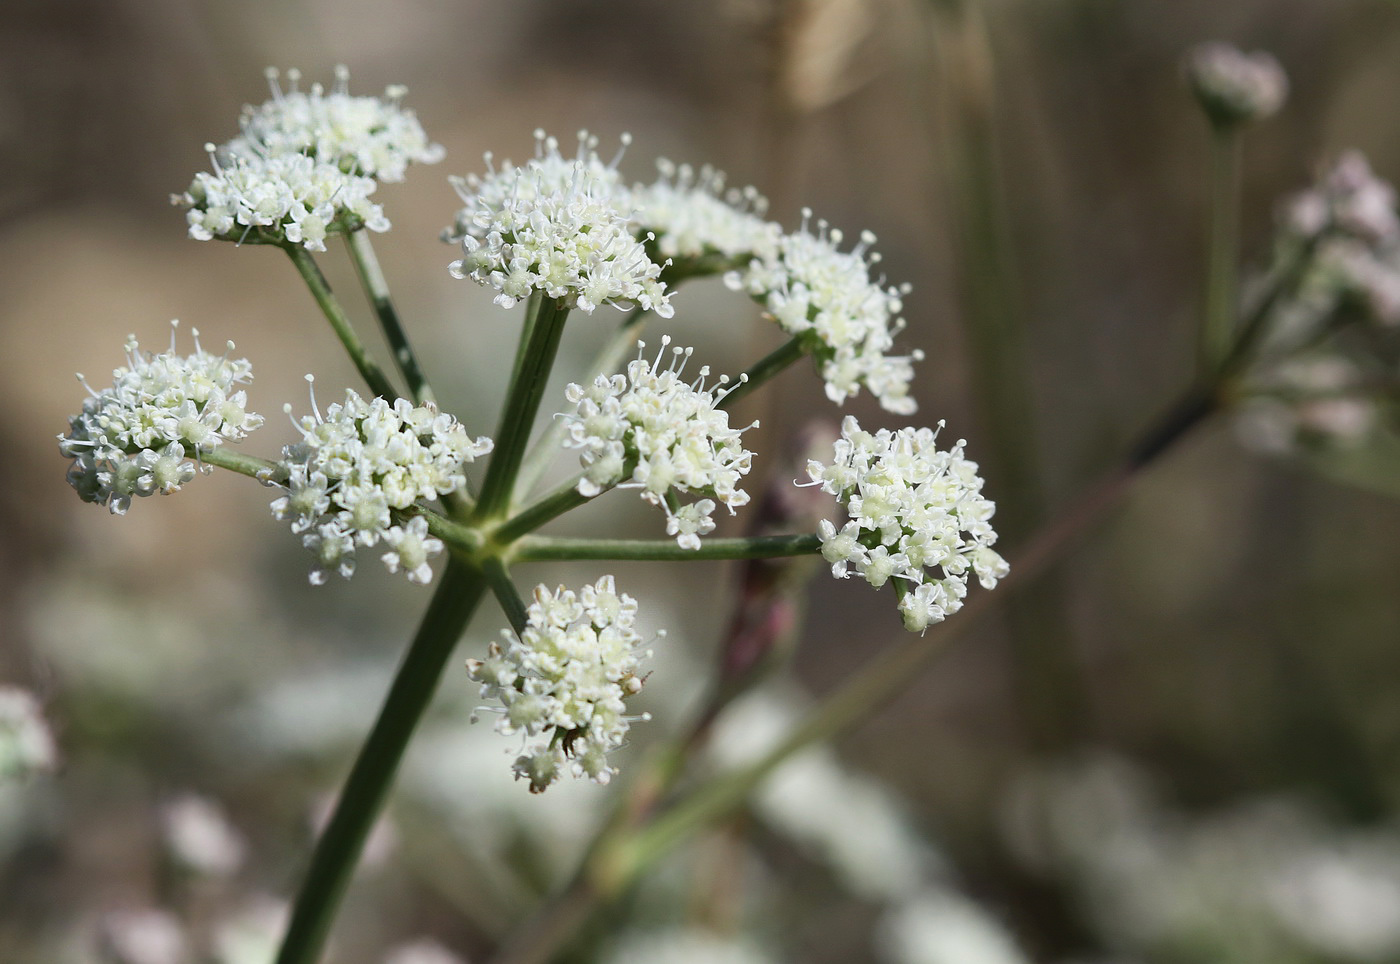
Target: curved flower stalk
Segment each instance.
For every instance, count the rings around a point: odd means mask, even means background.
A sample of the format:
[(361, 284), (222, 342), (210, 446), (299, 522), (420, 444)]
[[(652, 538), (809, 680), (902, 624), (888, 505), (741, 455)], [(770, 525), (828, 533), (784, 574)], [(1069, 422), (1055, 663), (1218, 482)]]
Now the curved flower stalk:
[(73, 461), (66, 478), (84, 501), (107, 506), (113, 514), (125, 514), (133, 497), (174, 493), (195, 476), (197, 459), (227, 441), (239, 441), (263, 423), (262, 417), (247, 410), (247, 393), (236, 386), (252, 381), (250, 362), (208, 352), (199, 345), (197, 330), (193, 331), (195, 351), (186, 357), (175, 353), (176, 322), (172, 322), (171, 347), (160, 354), (142, 352), (133, 334), (126, 342), (127, 365), (115, 369), (112, 387), (98, 391), (78, 376), (89, 393), (80, 414), (70, 418), (70, 432), (59, 437), (60, 451)]
[(543, 584), (536, 588), (520, 635), (503, 630), (504, 646), (493, 644), (486, 660), (468, 660), (470, 678), (482, 684), (481, 696), (503, 703), (496, 729), (504, 735), (522, 734), (527, 744), (513, 766), (517, 777), (529, 779), (531, 793), (543, 792), (566, 769), (605, 785), (616, 771), (609, 763), (606, 754), (622, 745), (632, 722), (649, 719), (649, 715), (629, 716), (625, 700), (640, 691), (645, 677), (638, 675), (640, 660), (650, 656), (634, 626), (638, 605), (634, 597), (616, 591), (613, 576), (607, 575), (576, 593), (561, 586), (551, 593)]
[(996, 506), (980, 494), (982, 483), (976, 464), (964, 458), (962, 439), (947, 451), (936, 448), (937, 431), (924, 428), (866, 433), (850, 415), (843, 422), (831, 465), (814, 460), (807, 465), (810, 479), (845, 505), (850, 519), (841, 528), (827, 519), (821, 522), (822, 553), (837, 578), (848, 578), (852, 567), (877, 590), (893, 577), (906, 630), (921, 632), (962, 608), (969, 572), (976, 575), (983, 588), (991, 589), (1010, 570), (1005, 560), (991, 547), (998, 538), (990, 522)]
[(905, 356), (890, 355), (895, 335), (905, 327), (901, 301), (909, 286), (887, 287), (870, 279), (870, 268), (880, 260), (878, 254), (865, 255), (876, 236), (864, 231), (856, 247), (841, 252), (842, 233), (819, 220), (815, 235), (810, 231), (811, 209), (804, 209), (801, 230), (783, 235), (774, 251), (755, 256), (746, 267), (728, 273), (724, 280), (731, 289), (745, 292), (762, 304), (783, 330), (801, 339), (817, 361), (830, 399), (840, 404), (866, 387), (888, 412), (911, 415), (918, 407), (908, 393), (915, 363), (924, 357), (918, 349)]
[(314, 413), (295, 422), (304, 440), (285, 447), (280, 467), (287, 493), (271, 504), (275, 518), (288, 521), (317, 559), (309, 580), (319, 586), (333, 571), (348, 579), (354, 572), (357, 548), (371, 548), (383, 541), (389, 548), (381, 557), (391, 574), (402, 569), (410, 581), (425, 584), (433, 578), (428, 559), (443, 550), (443, 543), (428, 534), (426, 519), (403, 514), (419, 500), (432, 500), (461, 490), (466, 484), (464, 465), (492, 451), (492, 441), (484, 436), (472, 440), (462, 425), (430, 404), (416, 407), (402, 398), (392, 404), (379, 397), (367, 402), (351, 389), (346, 391), (345, 402), (329, 405), (324, 415), (313, 405)]
[[(730, 428), (727, 412), (716, 407), (726, 394), (727, 376), (720, 376), (710, 391), (704, 387), (711, 370), (703, 366), (693, 383), (681, 379), (692, 349), (673, 348), (668, 368), (661, 367), (671, 340), (665, 335), (654, 361), (641, 356), (646, 344), (639, 341), (639, 357), (628, 365), (626, 375), (598, 376), (591, 386), (569, 384), (565, 397), (576, 406), (575, 411), (559, 416), (569, 421), (565, 447), (582, 449), (580, 460), (584, 469), (576, 491), (588, 498), (616, 485), (638, 488), (643, 499), (667, 511), (667, 531), (683, 549), (699, 549), (701, 536), (714, 530), (715, 499), (733, 511), (749, 501), (748, 493), (736, 486), (751, 467), (752, 453), (743, 447), (739, 437), (758, 422), (741, 429)], [(681, 507), (676, 494), (698, 493), (707, 496)]]
[(509, 308), (538, 290), (564, 307), (590, 313), (605, 303), (626, 311), (640, 307), (667, 318), (673, 314), (665, 284), (659, 279), (663, 266), (652, 261), (641, 241), (634, 236), (625, 200), (620, 204), (615, 167), (602, 165), (592, 147), (597, 141), (581, 133), (578, 157), (567, 161), (559, 154), (557, 142), (537, 130), (537, 157), (518, 168), (507, 163), (500, 169), (459, 182), (458, 187), (466, 206), (445, 236), (460, 239), (466, 256), (450, 266), (454, 276), (497, 289), (496, 303)]

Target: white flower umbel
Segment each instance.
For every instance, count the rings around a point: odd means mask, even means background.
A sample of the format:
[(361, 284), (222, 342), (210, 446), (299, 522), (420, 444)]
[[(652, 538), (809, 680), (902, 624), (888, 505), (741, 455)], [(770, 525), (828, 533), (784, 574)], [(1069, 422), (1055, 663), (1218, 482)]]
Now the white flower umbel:
[(1357, 151), (1347, 151), (1324, 171), (1314, 186), (1290, 199), (1283, 208), (1282, 219), (1285, 229), (1302, 237), (1311, 238), (1328, 232), (1357, 240), (1372, 246), (1387, 246), (1400, 242), (1400, 216), (1396, 208), (1396, 192), (1393, 186), (1374, 174), (1364, 155)]
[(804, 210), (801, 230), (782, 236), (776, 250), (754, 257), (746, 267), (728, 273), (724, 280), (731, 289), (745, 292), (762, 304), (785, 332), (806, 338), (819, 365), (829, 399), (840, 404), (866, 386), (886, 410), (899, 414), (912, 414), (918, 406), (908, 394), (914, 363), (924, 357), (919, 350), (904, 356), (890, 355), (895, 335), (905, 327), (901, 298), (909, 287), (887, 287), (870, 279), (870, 268), (879, 261), (878, 255), (865, 253), (876, 237), (864, 231), (858, 244), (849, 251), (838, 250), (844, 236), (821, 220), (814, 235), (809, 229), (811, 210)]
[(354, 572), (356, 548), (376, 546), (381, 540), (390, 548), (382, 557), (390, 572), (404, 571), (410, 581), (426, 584), (433, 575), (427, 560), (444, 548), (441, 541), (428, 535), (426, 520), (402, 515), (412, 505), (457, 491), (466, 485), (464, 466), (492, 450), (492, 441), (484, 436), (472, 439), (458, 421), (431, 405), (416, 406), (402, 398), (391, 404), (380, 397), (367, 402), (349, 389), (343, 403), (329, 405), (323, 416), (312, 399), (314, 413), (295, 423), (304, 440), (285, 447), (280, 468), (284, 474), (286, 494), (271, 504), (275, 517), (286, 520), (319, 560), (309, 576), (312, 584), (322, 584), (333, 570), (348, 579)]
[(807, 470), (811, 480), (846, 506), (850, 521), (840, 528), (826, 519), (819, 524), (823, 555), (836, 577), (847, 578), (852, 567), (877, 589), (892, 578), (901, 580), (899, 607), (907, 629), (920, 632), (961, 608), (969, 572), (975, 574), (984, 588), (991, 589), (1009, 571), (1006, 561), (991, 548), (997, 536), (990, 523), (996, 506), (980, 494), (983, 483), (975, 463), (964, 458), (962, 439), (949, 450), (937, 449), (937, 432), (926, 428), (868, 433), (849, 415), (844, 421), (832, 465), (810, 460)]
[(521, 734), (526, 745), (514, 765), (515, 775), (529, 779), (531, 792), (542, 792), (566, 769), (605, 785), (615, 772), (606, 755), (623, 744), (631, 722), (648, 719), (648, 715), (628, 716), (625, 700), (639, 691), (645, 678), (638, 675), (639, 661), (651, 655), (634, 626), (638, 605), (633, 597), (616, 591), (613, 576), (607, 575), (576, 593), (561, 586), (551, 593), (543, 584), (535, 589), (522, 636), (503, 630), (503, 644), (492, 644), (486, 660), (468, 660), (469, 677), (482, 684), (481, 696), (503, 703), (496, 729), (504, 735)]
[[(722, 376), (707, 390), (704, 383), (711, 370), (703, 366), (694, 382), (685, 382), (681, 376), (692, 349), (672, 348), (667, 368), (663, 366), (671, 339), (667, 335), (653, 361), (640, 356), (646, 345), (639, 342), (639, 357), (628, 365), (626, 375), (598, 376), (590, 387), (570, 383), (565, 398), (576, 406), (575, 411), (559, 416), (570, 420), (565, 446), (580, 449), (584, 474), (577, 487), (580, 494), (591, 497), (614, 485), (638, 488), (643, 499), (667, 511), (667, 530), (682, 548), (699, 549), (700, 537), (715, 529), (711, 514), (719, 501), (732, 512), (749, 501), (749, 495), (737, 485), (750, 470), (753, 454), (742, 446), (741, 434), (759, 423), (738, 429), (730, 427), (727, 412), (716, 407), (726, 394), (727, 376)], [(685, 506), (679, 503), (679, 494), (698, 494), (704, 497)]]
[(639, 307), (669, 318), (673, 313), (665, 286), (658, 278), (663, 266), (652, 261), (643, 243), (633, 233), (631, 208), (624, 191), (619, 193), (614, 165), (602, 165), (593, 149), (596, 141), (581, 132), (578, 156), (566, 161), (559, 153), (556, 141), (537, 131), (538, 156), (519, 168), (506, 163), (500, 170), (454, 182), (466, 206), (445, 236), (460, 239), (466, 256), (451, 265), (452, 274), (498, 290), (496, 302), (508, 308), (537, 290), (569, 307), (591, 312), (604, 303), (628, 310)]
[(125, 514), (134, 496), (174, 493), (193, 477), (200, 452), (209, 452), (225, 441), (238, 441), (264, 422), (261, 416), (248, 412), (246, 393), (235, 387), (251, 381), (250, 362), (204, 351), (194, 331), (195, 352), (187, 356), (176, 355), (173, 322), (170, 348), (158, 355), (141, 351), (134, 335), (126, 343), (127, 365), (115, 370), (112, 387), (98, 391), (78, 375), (89, 394), (81, 414), (71, 417), (69, 434), (59, 437), (61, 453), (73, 460), (67, 479), (83, 500), (107, 506), (113, 514)]
[(382, 232), (390, 227), (380, 206), (369, 199), (378, 185), (375, 179), (345, 172), (336, 163), (297, 153), (260, 155), (207, 145), (213, 172), (200, 172), (184, 195), (172, 195), (171, 202), (187, 209), (188, 234), (192, 239), (300, 245), (311, 251), (324, 251), (326, 236), (365, 228)]
[[(661, 257), (675, 260), (679, 274), (703, 273), (748, 262), (754, 258), (770, 258), (776, 253), (782, 234), (781, 227), (763, 218), (769, 202), (752, 187), (726, 189), (724, 173), (708, 166), (697, 169), (662, 159), (656, 163), (661, 177), (651, 185), (637, 185), (631, 194), (636, 218), (641, 230), (655, 235), (654, 245)], [(713, 269), (704, 266), (710, 258), (720, 263)]]
[(0, 783), (25, 778), (33, 774), (52, 770), (56, 764), (57, 754), (54, 739), (36, 698), (26, 690), (6, 685), (0, 685)]
[(226, 145), (227, 152), (253, 157), (267, 157), (304, 154), (336, 166), (348, 174), (364, 175), (381, 182), (401, 182), (410, 163), (436, 163), (444, 157), (444, 148), (430, 141), (414, 113), (400, 106), (407, 89), (399, 85), (387, 87), (382, 97), (349, 95), (349, 69), (336, 66), (334, 83), (329, 93), (315, 83), (306, 92), (299, 89), (300, 73), (294, 69), (287, 71), (288, 90), (282, 90), (276, 68), (265, 71), (273, 98), (259, 106), (245, 106), (241, 120), (242, 134)]

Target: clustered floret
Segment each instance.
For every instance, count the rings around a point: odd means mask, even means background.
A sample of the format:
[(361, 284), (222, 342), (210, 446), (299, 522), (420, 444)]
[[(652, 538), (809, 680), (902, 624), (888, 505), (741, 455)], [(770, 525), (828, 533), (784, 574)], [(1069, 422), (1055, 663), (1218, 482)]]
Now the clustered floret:
[(662, 158), (656, 162), (660, 176), (654, 184), (634, 186), (630, 197), (640, 229), (655, 235), (654, 246), (661, 257), (676, 261), (678, 273), (706, 273), (706, 261), (715, 261), (720, 268), (738, 267), (756, 257), (771, 257), (776, 251), (783, 233), (778, 225), (763, 218), (769, 203), (754, 187), (726, 189), (724, 173), (706, 165), (698, 170)]
[[(590, 387), (570, 383), (565, 398), (576, 406), (575, 412), (561, 415), (570, 421), (565, 447), (580, 449), (584, 473), (576, 488), (589, 498), (615, 485), (638, 488), (643, 499), (667, 511), (667, 530), (683, 549), (699, 549), (701, 536), (714, 530), (715, 499), (733, 511), (749, 502), (749, 494), (736, 486), (751, 468), (752, 454), (742, 446), (741, 434), (759, 423), (738, 429), (730, 427), (727, 412), (716, 406), (730, 390), (728, 376), (722, 376), (707, 390), (708, 367), (701, 367), (697, 380), (687, 383), (681, 376), (693, 349), (673, 348), (669, 368), (660, 368), (671, 338), (666, 336), (654, 361), (640, 356), (646, 345), (639, 342), (639, 356), (628, 365), (626, 375), (598, 376)], [(686, 505), (679, 504), (679, 494), (700, 494), (706, 496)]]
[(964, 457), (965, 441), (959, 440), (949, 451), (936, 446), (937, 431), (926, 428), (882, 429), (874, 434), (863, 431), (854, 417), (845, 418), (831, 465), (810, 460), (807, 470), (812, 481), (845, 505), (850, 520), (840, 528), (827, 519), (819, 524), (822, 552), (836, 578), (849, 578), (851, 566), (875, 588), (898, 578), (899, 608), (907, 630), (920, 632), (961, 608), (969, 572), (974, 573), (983, 587), (991, 590), (1010, 568), (992, 547), (998, 537), (990, 522), (996, 506), (980, 494), (983, 483), (975, 464)]
[(451, 264), (452, 275), (497, 289), (496, 303), (508, 308), (538, 291), (564, 305), (590, 313), (605, 303), (626, 310), (640, 307), (667, 318), (673, 314), (665, 284), (659, 278), (663, 266), (651, 261), (642, 241), (634, 236), (630, 208), (620, 203), (615, 166), (601, 164), (594, 150), (596, 140), (581, 132), (578, 157), (567, 161), (559, 154), (557, 141), (537, 131), (537, 156), (519, 168), (507, 162), (499, 171), (492, 167), (487, 175), (456, 182), (465, 205), (446, 236), (461, 239), (465, 258)]
[(403, 181), (410, 163), (437, 163), (444, 157), (444, 148), (430, 141), (415, 114), (400, 105), (407, 89), (400, 85), (389, 86), (382, 97), (350, 95), (348, 91), (349, 71), (342, 65), (335, 68), (335, 82), (329, 94), (317, 83), (305, 92), (298, 90), (300, 74), (294, 69), (287, 72), (290, 90), (282, 92), (275, 67), (265, 71), (273, 97), (258, 107), (245, 106), (241, 120), (242, 134), (226, 146), (233, 153), (251, 156), (306, 154), (339, 167), (345, 172), (367, 176), (385, 184)]
[(186, 208), (190, 238), (300, 245), (311, 251), (324, 251), (327, 235), (365, 229), (383, 232), (390, 227), (381, 207), (369, 198), (380, 182), (401, 181), (410, 162), (433, 163), (442, 158), (442, 147), (429, 142), (414, 114), (401, 108), (402, 87), (389, 87), (384, 98), (349, 96), (347, 71), (341, 66), (334, 89), (328, 95), (318, 83), (305, 93), (298, 89), (299, 72), (289, 70), (290, 91), (282, 92), (274, 69), (268, 75), (274, 98), (258, 107), (245, 107), (240, 135), (221, 146), (207, 145), (213, 171), (198, 173), (188, 190), (171, 201)]
[(807, 338), (820, 366), (829, 399), (840, 404), (866, 386), (886, 410), (899, 414), (912, 414), (918, 406), (908, 393), (913, 374), (912, 364), (924, 356), (917, 350), (906, 356), (889, 356), (896, 334), (905, 327), (901, 298), (910, 288), (885, 286), (870, 279), (869, 268), (880, 260), (877, 254), (865, 255), (875, 236), (867, 231), (851, 251), (838, 250), (844, 236), (821, 220), (814, 235), (809, 229), (811, 210), (804, 210), (801, 230), (783, 235), (774, 251), (754, 257), (746, 267), (726, 274), (725, 284), (760, 301), (785, 332)]
[(172, 197), (172, 201), (187, 208), (189, 235), (193, 239), (300, 245), (311, 251), (324, 251), (326, 236), (366, 228), (382, 233), (390, 227), (381, 207), (369, 199), (378, 184), (373, 178), (347, 174), (334, 164), (297, 153), (264, 156), (237, 154), (207, 144), (214, 173), (200, 172), (186, 193)]
[(442, 550), (443, 542), (429, 535), (425, 518), (404, 513), (419, 500), (430, 500), (462, 489), (466, 483), (464, 466), (491, 451), (494, 443), (487, 437), (471, 438), (460, 423), (431, 404), (416, 407), (402, 398), (391, 404), (380, 397), (367, 402), (349, 389), (343, 403), (329, 405), (324, 415), (313, 405), (313, 413), (295, 423), (304, 440), (285, 447), (280, 468), (287, 494), (271, 503), (275, 518), (291, 520), (291, 528), (318, 559), (310, 575), (311, 584), (322, 585), (333, 571), (348, 579), (354, 572), (357, 549), (384, 542), (389, 549), (380, 557), (392, 574), (402, 569), (410, 581), (425, 584), (433, 578), (428, 559)]
[(34, 774), (52, 770), (57, 763), (57, 753), (54, 739), (36, 698), (28, 691), (10, 685), (0, 685), (0, 783), (25, 778)]
[(83, 500), (107, 506), (113, 514), (126, 514), (133, 497), (173, 493), (193, 478), (200, 453), (208, 453), (225, 441), (238, 441), (264, 422), (261, 416), (248, 412), (246, 392), (235, 387), (252, 381), (250, 362), (204, 351), (194, 331), (195, 352), (187, 357), (175, 354), (173, 322), (170, 349), (157, 355), (141, 351), (134, 335), (126, 343), (127, 366), (115, 369), (112, 388), (97, 391), (78, 375), (89, 395), (80, 414), (70, 418), (70, 433), (59, 437), (61, 453), (73, 460), (66, 477)]
[(1219, 123), (1232, 124), (1269, 117), (1282, 107), (1288, 92), (1287, 76), (1276, 59), (1266, 52), (1245, 53), (1230, 45), (1219, 42), (1208, 42), (1194, 48), (1187, 59), (1186, 72), (1194, 93), (1212, 119)]
[(513, 766), (517, 777), (529, 779), (531, 792), (541, 792), (557, 779), (566, 764), (573, 773), (606, 785), (617, 770), (608, 763), (607, 753), (622, 746), (632, 721), (649, 719), (649, 715), (628, 716), (625, 700), (639, 691), (645, 678), (638, 675), (639, 661), (652, 655), (634, 627), (638, 604), (633, 597), (616, 591), (613, 576), (607, 575), (576, 593), (561, 586), (551, 593), (543, 584), (535, 589), (524, 630), (519, 636), (503, 630), (503, 644), (492, 644), (487, 660), (468, 660), (469, 677), (482, 684), (481, 696), (503, 703), (496, 729), (504, 735), (522, 734), (526, 745)]

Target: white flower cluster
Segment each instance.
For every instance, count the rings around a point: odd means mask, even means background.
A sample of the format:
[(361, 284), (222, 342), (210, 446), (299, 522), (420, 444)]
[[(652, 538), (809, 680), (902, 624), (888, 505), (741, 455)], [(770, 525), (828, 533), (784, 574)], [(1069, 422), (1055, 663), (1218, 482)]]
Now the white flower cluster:
[(299, 90), (300, 72), (288, 70), (289, 91), (281, 91), (275, 67), (266, 71), (273, 98), (259, 106), (245, 106), (241, 122), (242, 134), (227, 145), (230, 152), (247, 156), (281, 156), (303, 153), (338, 166), (347, 173), (363, 175), (385, 183), (403, 181), (410, 163), (437, 163), (445, 155), (442, 146), (430, 142), (415, 114), (400, 105), (407, 88), (397, 85), (388, 87), (383, 97), (351, 96), (348, 90), (349, 71), (342, 65), (335, 68), (335, 82), (329, 94), (317, 83), (305, 92)]
[(964, 458), (961, 439), (949, 451), (936, 448), (937, 431), (925, 428), (867, 433), (849, 416), (844, 420), (831, 465), (810, 460), (807, 470), (813, 482), (845, 504), (850, 520), (841, 528), (824, 519), (819, 526), (823, 555), (837, 578), (848, 578), (851, 565), (876, 589), (892, 578), (906, 580), (912, 587), (903, 587), (899, 607), (907, 630), (920, 632), (961, 608), (969, 571), (975, 574), (984, 588), (991, 589), (1010, 570), (1004, 559), (991, 548), (998, 536), (989, 523), (996, 506), (980, 494), (982, 483), (976, 464)]
[(644, 679), (636, 673), (641, 659), (651, 656), (634, 626), (638, 605), (633, 597), (616, 591), (613, 576), (607, 575), (576, 593), (560, 585), (553, 593), (540, 584), (527, 611), (527, 624), (521, 637), (503, 630), (504, 646), (492, 643), (487, 660), (468, 660), (469, 677), (482, 684), (481, 696), (504, 703), (496, 730), (505, 735), (522, 733), (527, 744), (513, 766), (517, 777), (529, 779), (531, 792), (540, 793), (556, 780), (567, 763), (575, 774), (605, 785), (616, 771), (608, 762), (606, 754), (622, 745), (631, 723), (649, 716), (627, 716), (625, 700), (640, 690)]
[(175, 353), (173, 323), (170, 349), (159, 354), (143, 353), (133, 335), (126, 343), (127, 365), (114, 371), (113, 387), (98, 392), (78, 376), (89, 393), (81, 413), (70, 418), (70, 433), (59, 438), (61, 452), (73, 461), (66, 478), (83, 500), (107, 506), (113, 514), (125, 514), (134, 496), (174, 493), (193, 477), (199, 453), (211, 451), (226, 440), (238, 441), (264, 422), (261, 416), (248, 412), (246, 393), (235, 386), (251, 381), (250, 362), (204, 351), (194, 331), (195, 353), (184, 357)]
[(697, 274), (694, 262), (707, 258), (717, 258), (723, 268), (775, 255), (782, 233), (780, 226), (764, 219), (768, 201), (752, 187), (726, 189), (724, 173), (706, 165), (698, 170), (662, 159), (656, 163), (661, 177), (651, 185), (638, 185), (632, 189), (631, 200), (640, 229), (655, 234), (655, 247), (662, 257), (676, 260), (684, 271)]
[(622, 200), (614, 165), (602, 165), (594, 150), (596, 140), (581, 132), (578, 156), (567, 161), (559, 154), (557, 141), (537, 131), (537, 156), (518, 168), (508, 162), (498, 170), (455, 182), (466, 206), (457, 216), (455, 227), (446, 232), (448, 239), (461, 239), (465, 258), (451, 264), (452, 274), (498, 290), (495, 302), (507, 308), (537, 292), (589, 313), (605, 303), (623, 309), (640, 307), (669, 318), (673, 313), (666, 288), (659, 278), (663, 266), (651, 261), (642, 241), (634, 236), (630, 208)]
[(923, 359), (920, 350), (905, 356), (889, 356), (895, 336), (904, 326), (901, 297), (909, 287), (886, 287), (869, 279), (869, 272), (879, 255), (865, 253), (876, 238), (866, 231), (852, 251), (841, 252), (842, 233), (819, 221), (816, 235), (809, 230), (811, 211), (805, 209), (802, 229), (782, 236), (775, 250), (755, 256), (745, 268), (729, 272), (724, 279), (731, 289), (745, 292), (762, 303), (784, 331), (809, 338), (831, 401), (839, 403), (857, 394), (862, 384), (872, 392), (886, 410), (899, 414), (912, 414), (918, 406), (908, 393), (913, 374), (912, 362)]
[(1253, 373), (1245, 386), (1248, 396), (1236, 419), (1239, 437), (1250, 448), (1273, 454), (1290, 454), (1306, 449), (1348, 449), (1367, 443), (1381, 417), (1376, 401), (1366, 393), (1365, 374), (1354, 361), (1336, 352), (1321, 350), (1289, 357), (1260, 372)]
[(179, 867), (197, 874), (213, 877), (226, 877), (236, 873), (243, 863), (246, 852), (246, 845), (241, 835), (229, 822), (223, 810), (216, 801), (193, 793), (185, 793), (169, 801), (160, 808), (160, 816), (163, 839), (170, 856)]
[[(667, 336), (653, 362), (640, 356), (646, 345), (639, 342), (639, 357), (628, 365), (626, 375), (598, 376), (590, 387), (570, 383), (565, 396), (577, 409), (562, 416), (570, 421), (565, 447), (580, 449), (584, 474), (577, 491), (591, 497), (616, 484), (640, 489), (641, 498), (667, 511), (667, 534), (675, 537), (682, 548), (699, 549), (701, 536), (714, 530), (715, 499), (733, 510), (749, 502), (749, 494), (736, 486), (751, 467), (752, 453), (743, 447), (740, 437), (749, 428), (731, 428), (725, 411), (716, 407), (726, 394), (727, 376), (721, 376), (710, 391), (704, 387), (710, 368), (702, 367), (696, 380), (687, 384), (681, 376), (692, 349), (673, 348), (669, 368), (660, 367), (671, 339)], [(706, 497), (681, 507), (675, 494), (703, 493)]]
[(379, 182), (401, 181), (410, 162), (432, 163), (442, 159), (442, 147), (429, 142), (415, 115), (399, 106), (404, 88), (390, 87), (383, 98), (349, 96), (347, 71), (340, 66), (334, 88), (328, 95), (318, 84), (306, 92), (298, 90), (299, 72), (289, 70), (290, 90), (280, 90), (275, 69), (268, 72), (273, 98), (259, 107), (245, 106), (241, 134), (218, 148), (207, 144), (213, 171), (199, 173), (186, 193), (172, 196), (172, 203), (186, 207), (190, 238), (301, 245), (312, 251), (324, 251), (326, 236), (365, 228), (383, 232), (390, 227), (381, 207), (370, 199)]
[(1245, 53), (1228, 44), (1217, 42), (1200, 44), (1190, 52), (1186, 64), (1186, 74), (1194, 92), (1210, 116), (1218, 122), (1231, 124), (1270, 117), (1282, 107), (1288, 92), (1288, 78), (1276, 59), (1265, 52)]
[(1283, 209), (1282, 216), (1285, 228), (1303, 237), (1316, 237), (1328, 232), (1374, 245), (1389, 245), (1400, 241), (1400, 218), (1396, 209), (1396, 192), (1393, 186), (1374, 174), (1364, 155), (1356, 150), (1344, 153), (1324, 171), (1314, 186), (1290, 199)]
[(213, 173), (200, 172), (185, 194), (173, 196), (171, 201), (186, 208), (191, 239), (302, 245), (308, 250), (323, 251), (328, 234), (349, 232), (361, 227), (383, 232), (390, 226), (380, 207), (369, 199), (378, 184), (373, 178), (347, 174), (334, 164), (301, 154), (251, 155), (219, 150), (209, 145)]
[(426, 584), (433, 576), (427, 559), (443, 549), (441, 541), (428, 535), (426, 520), (419, 516), (404, 520), (395, 516), (421, 499), (430, 500), (465, 487), (464, 465), (491, 451), (494, 443), (484, 436), (473, 440), (459, 422), (431, 405), (416, 406), (401, 398), (392, 404), (379, 397), (367, 402), (352, 390), (347, 390), (344, 403), (330, 405), (323, 416), (313, 401), (313, 412), (296, 424), (304, 440), (284, 448), (281, 465), (287, 494), (271, 504), (277, 519), (290, 519), (292, 531), (302, 535), (303, 544), (316, 555), (317, 564), (309, 576), (312, 584), (323, 584), (332, 570), (347, 578), (354, 574), (356, 549), (385, 542), (389, 549), (380, 557), (391, 573), (403, 569), (410, 581)]
[(10, 685), (0, 685), (0, 782), (22, 779), (32, 774), (52, 770), (56, 764), (57, 753), (53, 736), (42, 714), (38, 701), (27, 691)]

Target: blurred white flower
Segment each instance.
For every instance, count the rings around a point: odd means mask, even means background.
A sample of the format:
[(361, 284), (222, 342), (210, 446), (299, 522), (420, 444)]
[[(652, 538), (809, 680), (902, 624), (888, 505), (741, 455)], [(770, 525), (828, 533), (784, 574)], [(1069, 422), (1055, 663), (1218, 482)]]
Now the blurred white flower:
[(932, 890), (913, 897), (885, 914), (879, 925), (878, 943), (882, 960), (890, 964), (1028, 964), (1029, 958), (1020, 950), (1003, 925), (972, 901), (948, 890)]
[(603, 960), (607, 964), (770, 964), (774, 959), (763, 953), (742, 937), (726, 935), (693, 928), (675, 929), (632, 933), (621, 938)]
[(187, 964), (190, 959), (186, 937), (182, 926), (171, 912), (157, 909), (114, 911), (104, 916), (99, 927), (98, 941), (100, 959), (111, 964)]
[(17, 687), (0, 684), (0, 782), (19, 780), (34, 774), (52, 770), (57, 762), (57, 751), (53, 735), (44, 717), (38, 701), (30, 692)]
[(1217, 42), (1199, 44), (1189, 53), (1186, 64), (1186, 74), (1194, 92), (1209, 115), (1217, 123), (1233, 124), (1270, 117), (1282, 107), (1288, 92), (1287, 77), (1276, 58), (1265, 52), (1245, 53), (1228, 44)]
[(464, 959), (456, 955), (437, 942), (430, 939), (421, 939), (416, 941), (395, 947), (385, 956), (383, 964), (465, 964)]
[(221, 807), (214, 800), (194, 794), (183, 794), (164, 804), (159, 812), (165, 844), (178, 864), (195, 872), (212, 876), (227, 876), (236, 872), (242, 864), (245, 854), (245, 841), (228, 821)]

